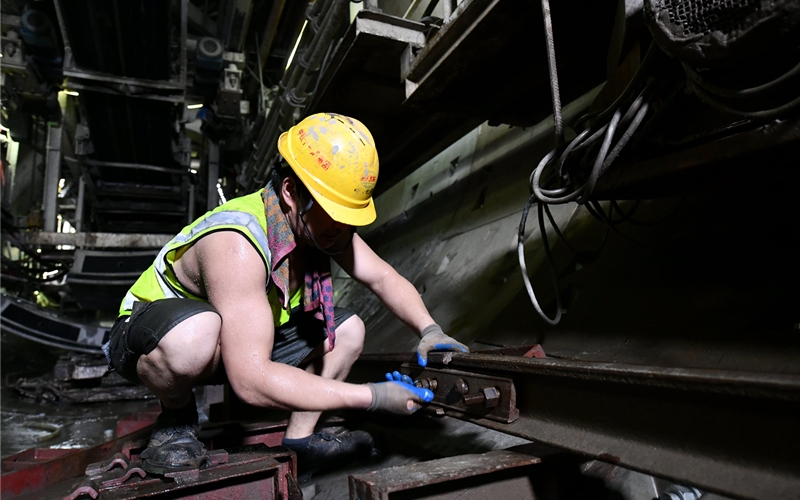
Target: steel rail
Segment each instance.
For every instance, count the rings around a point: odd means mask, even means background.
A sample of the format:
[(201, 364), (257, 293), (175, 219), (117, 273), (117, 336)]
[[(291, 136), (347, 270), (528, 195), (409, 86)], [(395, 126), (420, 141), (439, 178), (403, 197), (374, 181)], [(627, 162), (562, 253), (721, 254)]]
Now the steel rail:
[[(539, 442), (657, 476), (671, 479), (737, 498), (788, 498), (800, 491), (800, 458), (796, 452), (796, 444), (800, 442), (800, 375), (606, 363), (550, 358), (525, 358), (520, 355), (436, 353), (430, 356), (428, 366), (512, 378), (516, 391), (516, 406), (520, 413), (518, 420), (507, 424), (446, 409), (446, 415), (475, 423), (485, 427)], [(414, 363), (414, 353), (361, 355), (350, 379), (377, 380), (401, 363)]]

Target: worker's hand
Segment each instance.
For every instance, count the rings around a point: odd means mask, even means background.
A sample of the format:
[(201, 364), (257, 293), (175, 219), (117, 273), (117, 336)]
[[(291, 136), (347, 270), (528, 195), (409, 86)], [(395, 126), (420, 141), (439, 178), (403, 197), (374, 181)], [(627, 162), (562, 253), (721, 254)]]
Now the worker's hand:
[(379, 411), (401, 415), (410, 415), (419, 409), (422, 403), (430, 402), (434, 396), (431, 390), (415, 387), (410, 377), (396, 372), (385, 374), (388, 382), (378, 383), (369, 383), (365, 384), (371, 389), (373, 398), (368, 411)]
[(418, 364), (423, 367), (427, 365), (428, 355), (429, 351), (448, 351), (469, 352), (468, 347), (445, 334), (444, 334), (440, 326), (435, 323), (426, 327), (421, 333), (421, 338), (416, 351), (417, 355)]

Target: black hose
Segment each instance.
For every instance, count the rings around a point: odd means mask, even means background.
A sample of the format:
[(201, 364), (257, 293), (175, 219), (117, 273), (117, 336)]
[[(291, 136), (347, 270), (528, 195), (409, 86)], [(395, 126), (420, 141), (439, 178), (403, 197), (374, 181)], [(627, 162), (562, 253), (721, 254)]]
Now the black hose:
[(597, 249), (590, 252), (581, 252), (575, 249), (571, 246), (566, 238), (561, 232), (552, 215), (548, 204), (544, 204), (544, 209), (547, 216), (556, 233), (564, 243), (567, 248), (580, 258), (593, 258), (601, 251), (605, 244), (610, 229), (607, 227), (603, 238)]
[(649, 109), (649, 104), (645, 103), (638, 111), (633, 120), (615, 146), (607, 156), (604, 161), (599, 173), (602, 176), (621, 151), (627, 144), (642, 122)]
[(750, 88), (740, 89), (732, 89), (719, 86), (709, 82), (688, 64), (683, 63), (684, 70), (690, 80), (705, 90), (721, 97), (737, 99), (760, 95), (766, 91), (771, 90), (800, 74), (800, 62), (788, 71), (780, 76), (764, 84)]
[(655, 43), (652, 41), (639, 67), (624, 90), (611, 105), (604, 110), (588, 113), (578, 118), (575, 123), (574, 128), (578, 128), (580, 124), (588, 120), (596, 117), (598, 120), (602, 120), (619, 107), (619, 106), (642, 81), (646, 74), (646, 70), (650, 65), (655, 57), (657, 51)]
[[(550, 260), (552, 276), (553, 276), (556, 293), (557, 309), (555, 317), (551, 319), (545, 314), (540, 305), (536, 296), (529, 278), (524, 255), (524, 233), (528, 214), (531, 206), (536, 201), (536, 197), (533, 193), (529, 198), (523, 210), (518, 233), (518, 258), (524, 283), (530, 299), (537, 312), (544, 321), (554, 326), (560, 322), (561, 316), (561, 305), (556, 271), (552, 260)], [(541, 215), (541, 201), (540, 204), (540, 228), (548, 257), (548, 259), (552, 259), (546, 237), (546, 233)]]
[(720, 102), (714, 98), (707, 92), (697, 85), (692, 85), (693, 90), (703, 102), (720, 111), (744, 118), (757, 120), (766, 119), (773, 119), (792, 111), (800, 106), (800, 97), (780, 106), (770, 109), (765, 110), (747, 111), (735, 109)]
[(602, 144), (600, 150), (597, 155), (590, 175), (585, 188), (582, 193), (578, 203), (585, 204), (590, 198), (600, 174), (600, 171), (609, 149), (618, 124), (622, 115), (618, 109), (614, 114), (609, 124)]

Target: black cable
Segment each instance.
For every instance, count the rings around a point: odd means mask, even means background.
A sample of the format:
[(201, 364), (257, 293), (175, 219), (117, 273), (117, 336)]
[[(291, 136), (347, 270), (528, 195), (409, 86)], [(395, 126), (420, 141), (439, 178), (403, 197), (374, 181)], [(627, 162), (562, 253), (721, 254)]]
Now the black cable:
[[(552, 197), (547, 195), (540, 187), (540, 180), (542, 172), (556, 154), (559, 148), (556, 148), (549, 152), (540, 162), (534, 171), (531, 186), (538, 200), (550, 204), (561, 204), (576, 200), (582, 193), (585, 187), (584, 185), (576, 189), (570, 194), (558, 197)], [(554, 192), (552, 189), (550, 192)]]
[(431, 16), (433, 11), (437, 5), (439, 0), (431, 0), (425, 10), (421, 18), (422, 19), (426, 18)]
[(584, 204), (590, 199), (600, 173), (600, 171), (609, 149), (618, 124), (622, 115), (618, 109), (614, 114), (608, 126), (603, 142), (597, 155), (590, 175), (587, 181), (586, 186), (577, 202), (580, 204)]
[(615, 205), (616, 210), (623, 215), (623, 219), (613, 222), (617, 224), (624, 222), (630, 223), (631, 225), (644, 226), (654, 226), (662, 224), (677, 214), (688, 198), (684, 194), (680, 199), (679, 203), (670, 212), (670, 213), (658, 220), (654, 221), (640, 221), (633, 218), (634, 213), (638, 207), (641, 200), (637, 200), (635, 206), (629, 213), (625, 213), (615, 201), (612, 201)]
[[(584, 205), (591, 214), (600, 221), (602, 222), (609, 228), (622, 237), (636, 244), (646, 248), (653, 248), (631, 237), (620, 231), (612, 221), (613, 205), (609, 205), (609, 213), (607, 216), (597, 200), (591, 200), (590, 202)], [(589, 205), (593, 205), (594, 209)]]
[(548, 204), (544, 204), (544, 209), (550, 222), (558, 236), (559, 236), (567, 248), (580, 258), (585, 258), (593, 259), (602, 249), (605, 245), (609, 231), (608, 226), (606, 228), (604, 236), (600, 244), (597, 249), (590, 252), (581, 252), (576, 250), (571, 246), (566, 238), (561, 232), (552, 215)]
[(639, 85), (646, 74), (646, 72), (655, 57), (657, 51), (655, 42), (652, 41), (639, 67), (636, 71), (626, 87), (613, 103), (603, 110), (588, 113), (578, 118), (575, 122), (574, 128), (578, 128), (580, 124), (588, 120), (596, 117), (598, 120), (602, 120), (615, 110), (629, 96), (631, 91)]
[(721, 97), (737, 99), (760, 95), (766, 91), (771, 90), (800, 74), (800, 62), (785, 73), (767, 83), (750, 88), (740, 89), (732, 89), (719, 86), (709, 82), (688, 64), (682, 63), (685, 71), (689, 79), (705, 90)]
[(539, 202), (537, 207), (539, 227), (542, 241), (549, 264), (555, 292), (556, 300), (556, 315), (551, 324), (556, 325), (560, 320), (562, 315), (560, 295), (560, 290), (558, 280), (557, 269), (553, 255), (548, 241), (546, 227), (544, 223), (543, 210), (543, 203)]
[(632, 121), (615, 146), (607, 156), (605, 159), (598, 175), (603, 175), (605, 172), (627, 144), (642, 122), (649, 109), (649, 103), (644, 103), (638, 111)]
[[(558, 324), (561, 318), (561, 305), (557, 280), (557, 276), (553, 267), (552, 268), (556, 293), (557, 307), (555, 318), (551, 319), (546, 315), (539, 304), (531, 283), (529, 278), (524, 253), (524, 233), (528, 214), (531, 206), (536, 201), (536, 197), (533, 193), (529, 198), (523, 210), (518, 233), (518, 243), (517, 247), (518, 253), (518, 258), (524, 283), (530, 299), (534, 307), (541, 318), (549, 324), (554, 325)], [(546, 234), (543, 238), (548, 255), (550, 255), (549, 247), (546, 242)], [(544, 235), (545, 231), (540, 218), (540, 232)]]
[(749, 119), (773, 119), (792, 111), (796, 108), (800, 107), (800, 96), (789, 102), (777, 107), (765, 110), (747, 111), (732, 108), (718, 101), (698, 85), (690, 85), (694, 91), (703, 102), (720, 111)]
[(616, 200), (611, 200), (611, 203), (613, 206), (621, 215), (620, 219), (612, 220), (611, 223), (615, 225), (631, 221), (633, 215), (641, 204), (641, 199), (636, 199), (634, 205), (629, 213), (624, 212)]

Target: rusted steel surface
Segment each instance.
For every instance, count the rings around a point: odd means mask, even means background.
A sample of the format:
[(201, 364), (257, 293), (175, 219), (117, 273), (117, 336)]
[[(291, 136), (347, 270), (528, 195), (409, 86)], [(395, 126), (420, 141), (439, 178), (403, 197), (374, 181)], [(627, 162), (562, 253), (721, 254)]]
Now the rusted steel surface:
[(67, 453), (60, 454), (49, 460), (39, 461), (30, 461), (31, 455), (30, 450), (7, 458), (2, 461), (2, 477), (0, 477), (0, 493), (3, 498), (10, 498), (38, 491), (48, 486), (83, 475), (88, 465), (97, 462), (107, 460), (123, 450), (128, 443), (132, 441), (145, 439), (150, 434), (151, 424), (130, 434), (121, 436), (116, 439), (88, 449), (71, 450)]
[[(406, 492), (403, 498), (427, 498), (433, 494), (438, 498), (462, 497), (469, 490), (468, 498), (495, 498), (504, 490), (507, 498), (523, 499), (534, 498), (532, 490), (525, 477), (526, 473), (525, 468), (540, 463), (540, 458), (507, 450), (498, 450), (481, 454), (465, 455), (422, 462), (404, 466), (392, 467), (368, 473), (351, 475), (349, 479), (350, 496), (351, 500), (388, 500), (390, 494), (402, 491)], [(465, 484), (464, 480), (475, 479), (481, 488), (474, 488), (474, 483)], [(509, 497), (509, 486), (514, 483), (513, 487), (517, 493)], [(514, 470), (512, 474), (498, 477), (498, 473), (506, 472)], [(443, 483), (452, 483), (441, 488), (430, 488)], [(407, 490), (421, 489), (416, 494)], [(523, 491), (528, 491), (530, 495), (519, 495)], [(491, 487), (493, 482), (497, 483), (496, 488)]]
[(58, 484), (20, 498), (28, 499), (39, 498), (61, 498), (75, 500), (83, 498), (96, 498), (122, 500), (143, 498), (240, 499), (297, 499), (296, 491), (290, 489), (294, 475), (294, 454), (280, 448), (270, 449), (262, 445), (241, 448), (231, 454), (224, 450), (213, 450), (209, 452), (209, 460), (202, 468), (168, 473), (164, 477), (148, 475), (138, 460), (138, 454), (132, 453), (133, 460), (127, 461), (124, 456), (115, 457), (112, 463), (92, 464), (83, 478)]
[[(153, 423), (159, 414), (155, 411), (138, 413), (120, 421), (117, 428), (118, 439), (85, 450), (60, 450), (32, 449), (7, 458), (2, 461), (2, 498), (51, 498), (49, 491), (58, 490), (59, 498), (72, 496), (78, 498), (93, 491), (97, 492), (114, 484), (131, 484), (131, 475), (144, 477), (144, 470), (130, 469), (130, 463), (136, 463), (139, 454), (145, 447)], [(242, 424), (225, 423), (208, 426), (202, 430), (199, 436), (209, 450), (209, 468), (224, 463), (226, 455), (222, 447), (233, 449), (254, 444), (248, 449), (261, 450), (279, 445), (286, 426), (286, 421)], [(278, 469), (274, 481), (281, 498), (298, 498), (293, 492), (291, 480), (297, 475), (296, 455), (282, 448), (271, 448), (269, 452), (271, 459), (278, 462)], [(176, 481), (193, 480), (194, 470), (171, 478)], [(236, 495), (227, 498), (240, 498)], [(103, 481), (112, 481), (104, 485)], [(109, 498), (105, 492), (103, 498)]]
[[(517, 392), (516, 404), (520, 417), (509, 424), (448, 410), (446, 414), (493, 429), (657, 476), (667, 477), (711, 491), (739, 498), (792, 498), (800, 488), (800, 460), (794, 444), (800, 442), (800, 375), (606, 363), (523, 356), (529, 348), (506, 349), (516, 355), (440, 353), (430, 355), (428, 368), (451, 369), (512, 379)], [(351, 373), (359, 379), (376, 379), (394, 364), (413, 363), (413, 354), (363, 355)]]
[[(650, 387), (660, 387), (682, 390), (725, 394), (800, 402), (800, 375), (772, 373), (740, 372), (736, 371), (636, 365), (617, 363), (602, 363), (554, 358), (530, 358), (519, 355), (449, 353), (430, 353), (429, 365), (497, 373), (507, 376), (514, 374), (529, 374), (569, 380), (581, 380)], [(368, 354), (360, 356), (359, 363), (363, 366), (372, 365), (378, 367), (393, 363), (415, 365), (415, 353), (397, 353), (393, 354)]]
[(435, 395), (432, 404), (449, 410), (506, 423), (514, 422), (519, 416), (519, 412), (516, 407), (516, 391), (513, 381), (509, 378), (489, 376), (462, 371), (446, 369), (422, 368), (415, 364), (406, 363), (401, 366), (401, 372), (410, 376), (417, 381), (419, 386), (431, 389)]
[(125, 455), (121, 453), (117, 453), (110, 459), (88, 465), (85, 471), (85, 475), (89, 477), (101, 476), (102, 474), (111, 470), (116, 466), (121, 466), (124, 470), (128, 465)]
[(75, 450), (69, 449), (31, 448), (8, 457), (2, 460), (2, 470), (3, 474), (16, 470), (24, 469), (40, 463), (47, 462), (66, 454), (73, 453)]

